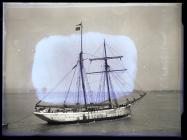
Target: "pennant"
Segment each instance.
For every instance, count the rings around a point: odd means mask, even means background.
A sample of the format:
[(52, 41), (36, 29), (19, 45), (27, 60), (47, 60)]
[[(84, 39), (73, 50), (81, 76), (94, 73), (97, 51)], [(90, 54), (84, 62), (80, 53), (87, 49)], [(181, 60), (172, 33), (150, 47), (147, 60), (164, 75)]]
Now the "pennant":
[(79, 24), (75, 26), (82, 26), (82, 22)]

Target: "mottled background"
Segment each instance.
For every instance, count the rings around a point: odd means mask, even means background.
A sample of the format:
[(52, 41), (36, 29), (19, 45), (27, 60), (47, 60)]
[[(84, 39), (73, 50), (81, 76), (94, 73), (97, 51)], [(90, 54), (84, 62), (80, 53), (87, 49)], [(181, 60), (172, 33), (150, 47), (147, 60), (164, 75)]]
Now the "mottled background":
[(75, 32), (74, 29), (75, 25), (82, 21), (84, 25), (84, 32), (99, 32), (114, 35), (122, 35), (130, 37), (134, 42), (136, 46), (138, 54), (138, 60), (136, 84), (135, 89), (152, 90), (180, 90), (181, 86), (181, 69), (182, 63), (181, 59), (182, 41), (181, 4), (100, 4), (50, 4), (52, 5), (44, 4), (32, 4), (28, 5), (24, 4), (6, 4), (5, 2), (4, 7), (4, 72), (5, 88), (7, 92), (30, 92), (34, 90), (32, 83), (32, 67), (36, 44), (44, 37), (51, 35), (69, 35)]

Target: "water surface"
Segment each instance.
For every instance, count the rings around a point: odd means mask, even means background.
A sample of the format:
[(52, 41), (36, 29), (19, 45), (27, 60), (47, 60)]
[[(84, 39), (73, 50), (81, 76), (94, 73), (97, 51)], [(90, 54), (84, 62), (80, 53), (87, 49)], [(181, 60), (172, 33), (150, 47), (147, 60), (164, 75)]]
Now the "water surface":
[(36, 117), (32, 112), (34, 111), (34, 106), (37, 101), (35, 94), (13, 93), (7, 93), (5, 103), (6, 107), (5, 110), (5, 120), (9, 123), (8, 128), (3, 130), (3, 135), (115, 135), (119, 136), (124, 135), (132, 136), (137, 135), (150, 136), (181, 136), (181, 96), (179, 91), (168, 91), (156, 92), (152, 92), (148, 92), (146, 96), (141, 100), (134, 105), (132, 109), (132, 114), (131, 118), (124, 118), (112, 120), (100, 121), (93, 123), (74, 124), (66, 125), (63, 124), (59, 125), (50, 125)]

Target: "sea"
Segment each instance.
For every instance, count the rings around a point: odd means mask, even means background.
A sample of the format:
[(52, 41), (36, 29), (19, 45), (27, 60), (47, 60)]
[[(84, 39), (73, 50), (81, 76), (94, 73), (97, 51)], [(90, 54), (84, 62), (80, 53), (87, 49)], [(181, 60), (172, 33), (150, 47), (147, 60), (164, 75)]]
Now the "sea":
[(2, 135), (7, 136), (70, 136), (159, 136), (174, 136), (181, 137), (181, 118), (183, 111), (183, 97), (181, 91), (149, 91), (142, 99), (132, 106), (132, 112), (131, 117), (122, 118), (113, 120), (109, 120), (99, 121), (88, 123), (66, 124), (60, 124), (52, 125), (36, 117), (33, 113), (35, 104), (38, 101), (36, 95), (32, 93), (31, 94), (17, 93), (8, 93), (5, 95), (4, 102), (5, 106), (3, 108), (3, 123), (8, 123), (8, 127), (2, 129)]

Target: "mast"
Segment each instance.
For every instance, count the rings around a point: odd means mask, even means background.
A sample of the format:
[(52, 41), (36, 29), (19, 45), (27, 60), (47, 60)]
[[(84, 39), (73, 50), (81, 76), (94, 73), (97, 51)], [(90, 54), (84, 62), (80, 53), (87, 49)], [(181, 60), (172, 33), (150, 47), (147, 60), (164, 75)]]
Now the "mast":
[[(104, 59), (105, 63), (105, 72), (107, 87), (108, 97), (109, 103), (109, 107), (112, 108), (112, 106), (110, 94), (109, 81), (108, 74), (109, 66), (107, 62), (107, 59)], [(104, 52), (105, 56), (103, 57), (107, 58), (106, 48), (105, 43), (105, 39), (104, 41)]]
[(114, 70), (110, 70), (110, 66), (108, 64), (107, 60), (110, 59), (120, 59), (124, 56), (116, 56), (108, 57), (107, 55), (105, 41), (104, 39), (104, 55), (106, 56), (102, 57), (89, 59), (91, 61), (93, 61), (104, 60), (105, 68), (106, 69), (102, 71), (90, 72), (85, 74), (94, 74), (101, 73), (105, 73), (107, 86), (108, 97), (109, 103), (109, 107), (112, 108), (112, 104), (110, 94), (110, 89), (109, 84), (110, 86), (109, 81), (109, 72), (122, 71), (126, 71), (127, 69)]
[(83, 59), (83, 55), (82, 40), (82, 31), (83, 25), (82, 27), (82, 22), (79, 24), (75, 26), (79, 26), (75, 28), (77, 29), (75, 30), (81, 30), (81, 50), (79, 56), (79, 62), (80, 68), (81, 80), (82, 86), (84, 97), (85, 108), (87, 109), (87, 105), (86, 94), (85, 83), (83, 70), (84, 66)]

